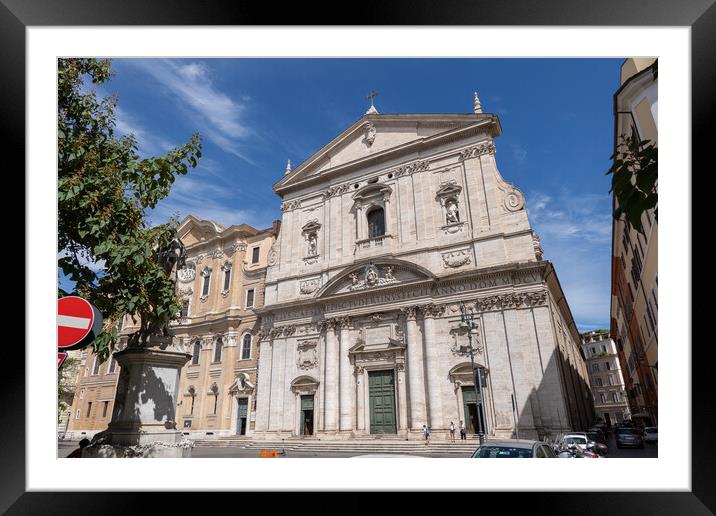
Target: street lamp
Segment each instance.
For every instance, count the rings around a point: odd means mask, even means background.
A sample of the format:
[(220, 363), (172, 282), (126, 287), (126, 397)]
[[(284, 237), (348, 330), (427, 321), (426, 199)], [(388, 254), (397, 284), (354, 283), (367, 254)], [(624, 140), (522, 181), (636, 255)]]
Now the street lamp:
[(485, 439), (483, 426), (484, 416), (482, 398), (482, 379), (481, 368), (477, 370), (475, 368), (472, 341), (473, 335), (477, 336), (478, 332), (477, 325), (474, 321), (474, 312), (467, 310), (463, 301), (460, 302), (461, 320), (460, 327), (467, 329), (471, 363), (476, 402), (476, 413), (479, 441), (480, 445), (484, 444)]

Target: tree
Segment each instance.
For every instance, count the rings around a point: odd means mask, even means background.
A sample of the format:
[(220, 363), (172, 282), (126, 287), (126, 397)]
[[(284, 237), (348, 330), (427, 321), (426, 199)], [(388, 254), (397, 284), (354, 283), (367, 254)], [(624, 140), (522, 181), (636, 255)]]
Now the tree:
[(160, 156), (140, 159), (134, 135), (120, 137), (115, 132), (116, 97), (97, 98), (96, 86), (105, 83), (112, 75), (110, 60), (84, 59), (59, 59), (58, 64), (58, 241), (60, 252), (57, 265), (75, 284), (74, 294), (84, 297), (99, 309), (108, 323), (94, 342), (94, 350), (103, 361), (114, 347), (118, 334), (117, 322), (124, 316), (138, 314), (144, 320), (161, 320), (167, 316), (174, 317), (180, 311), (180, 304), (170, 278), (154, 258), (157, 250), (167, 244), (174, 235), (178, 221), (174, 218), (166, 223), (151, 227), (146, 220), (147, 211), (168, 195), (176, 176), (186, 174), (201, 156), (201, 143), (199, 133), (192, 135), (188, 142)]
[(615, 153), (611, 157), (613, 164), (606, 175), (613, 174), (610, 192), (616, 196), (617, 206), (613, 213), (613, 217), (618, 221), (623, 214), (629, 223), (638, 230), (642, 232), (641, 216), (647, 209), (654, 209), (654, 217), (658, 221), (658, 194), (657, 190), (658, 168), (658, 149), (653, 143), (647, 140), (639, 140), (634, 137), (621, 137)]

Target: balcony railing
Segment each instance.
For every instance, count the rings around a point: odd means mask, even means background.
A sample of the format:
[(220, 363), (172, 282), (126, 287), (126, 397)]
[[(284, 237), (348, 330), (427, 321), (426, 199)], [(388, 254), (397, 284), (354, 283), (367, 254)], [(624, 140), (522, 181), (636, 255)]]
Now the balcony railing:
[(385, 247), (391, 242), (388, 240), (393, 238), (392, 235), (383, 235), (375, 237), (356, 241), (355, 246), (356, 250), (361, 250), (375, 248)]

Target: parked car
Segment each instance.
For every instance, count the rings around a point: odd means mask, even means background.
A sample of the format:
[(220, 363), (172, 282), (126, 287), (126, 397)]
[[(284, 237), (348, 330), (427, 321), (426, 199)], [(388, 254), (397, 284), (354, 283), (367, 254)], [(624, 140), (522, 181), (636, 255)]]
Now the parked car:
[(616, 444), (617, 448), (628, 447), (633, 447), (644, 448), (644, 443), (641, 431), (635, 428), (627, 427), (620, 427), (616, 429), (615, 436)]
[(583, 450), (587, 450), (587, 444), (591, 441), (586, 432), (571, 432), (563, 435), (559, 442), (559, 447), (563, 448), (567, 447), (572, 444), (576, 444)]
[(595, 442), (600, 443), (607, 444), (607, 440), (605, 434), (601, 429), (597, 428), (590, 428), (586, 433), (589, 438)]
[(542, 441), (511, 439), (503, 440), (492, 440), (478, 447), (470, 458), (556, 458), (556, 455), (551, 446)]
[(643, 437), (644, 442), (654, 442), (654, 443), (658, 442), (658, 431), (657, 427), (645, 427)]

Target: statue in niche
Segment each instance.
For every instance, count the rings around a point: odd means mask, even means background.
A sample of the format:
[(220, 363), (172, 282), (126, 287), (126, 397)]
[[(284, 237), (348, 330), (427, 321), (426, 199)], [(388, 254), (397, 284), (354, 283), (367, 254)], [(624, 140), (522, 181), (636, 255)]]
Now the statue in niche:
[(316, 256), (317, 254), (317, 238), (316, 233), (311, 233), (308, 238), (308, 256)]
[(456, 201), (453, 199), (449, 199), (446, 203), (446, 216), (447, 224), (453, 224), (459, 222), (459, 213)]

